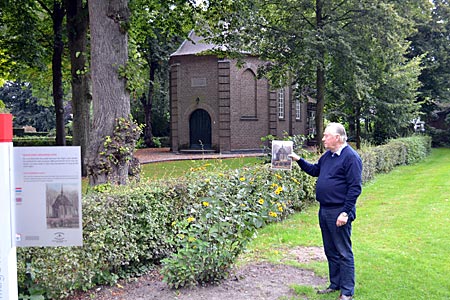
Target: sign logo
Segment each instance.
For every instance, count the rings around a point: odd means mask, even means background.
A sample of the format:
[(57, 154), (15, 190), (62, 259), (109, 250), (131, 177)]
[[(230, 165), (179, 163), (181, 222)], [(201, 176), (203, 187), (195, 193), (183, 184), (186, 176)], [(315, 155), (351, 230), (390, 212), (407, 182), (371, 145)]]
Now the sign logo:
[(58, 243), (64, 242), (65, 240), (65, 236), (64, 232), (56, 232), (54, 235), (54, 241)]

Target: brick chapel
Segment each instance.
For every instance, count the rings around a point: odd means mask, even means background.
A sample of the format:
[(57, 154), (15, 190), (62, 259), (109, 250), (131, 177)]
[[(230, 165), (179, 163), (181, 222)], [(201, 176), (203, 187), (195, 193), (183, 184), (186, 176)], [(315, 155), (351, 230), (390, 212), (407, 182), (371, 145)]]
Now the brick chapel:
[(170, 103), (171, 125), (171, 149), (175, 152), (186, 150), (211, 150), (222, 153), (250, 151), (260, 150), (262, 145), (261, 138), (270, 134), (275, 136), (282, 137), (284, 132), (293, 135), (301, 134), (305, 135), (314, 134), (315, 103), (312, 99), (305, 103), (295, 99), (291, 85), (280, 89), (271, 89), (268, 79), (257, 79), (257, 68), (264, 62), (251, 55), (246, 56), (243, 66), (238, 67), (236, 59), (222, 59), (204, 52), (213, 49), (214, 45), (206, 43), (192, 31), (188, 38), (170, 57)]

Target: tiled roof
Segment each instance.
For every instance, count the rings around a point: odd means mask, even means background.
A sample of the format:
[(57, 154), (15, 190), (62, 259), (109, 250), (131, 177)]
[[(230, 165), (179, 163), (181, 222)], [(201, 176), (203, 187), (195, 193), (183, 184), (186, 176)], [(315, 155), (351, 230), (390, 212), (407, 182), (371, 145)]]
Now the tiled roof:
[(171, 54), (171, 56), (194, 55), (209, 50), (211, 50), (217, 46), (215, 45), (204, 42), (204, 38), (202, 37), (197, 36), (193, 30), (189, 33), (188, 39), (185, 40), (181, 45), (175, 52)]

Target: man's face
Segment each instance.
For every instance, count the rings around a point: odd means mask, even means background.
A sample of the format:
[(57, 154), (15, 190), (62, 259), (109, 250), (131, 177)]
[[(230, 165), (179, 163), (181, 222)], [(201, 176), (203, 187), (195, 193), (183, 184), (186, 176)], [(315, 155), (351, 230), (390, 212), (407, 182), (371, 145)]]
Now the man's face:
[(331, 131), (327, 130), (325, 130), (322, 140), (323, 143), (325, 148), (334, 152), (338, 150), (341, 145), (340, 140), (340, 136), (337, 134)]

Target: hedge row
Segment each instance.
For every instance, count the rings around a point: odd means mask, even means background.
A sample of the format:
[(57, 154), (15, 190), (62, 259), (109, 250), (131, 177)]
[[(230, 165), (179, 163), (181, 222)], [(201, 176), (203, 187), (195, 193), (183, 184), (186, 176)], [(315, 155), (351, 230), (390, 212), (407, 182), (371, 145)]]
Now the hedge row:
[[(220, 280), (227, 276), (227, 272), (237, 257), (256, 233), (257, 229), (269, 223), (279, 221), (295, 211), (299, 211), (314, 201), (315, 179), (295, 168), (290, 172), (273, 172), (267, 164), (233, 171), (222, 171), (198, 161), (199, 166), (184, 178), (170, 181), (134, 183), (128, 186), (112, 187), (103, 186), (103, 192), (90, 192), (83, 199), (83, 247), (35, 248), (18, 248), (18, 268), (19, 290), (22, 295), (39, 294), (52, 299), (63, 298), (76, 290), (86, 290), (100, 284), (114, 284), (118, 279), (142, 274), (161, 262), (164, 279), (170, 286), (176, 287)], [(411, 163), (421, 159), (429, 152), (429, 139), (425, 137), (416, 137), (392, 141), (387, 145), (361, 151), (364, 167), (364, 181), (370, 180), (376, 172), (386, 172), (395, 165)]]
[[(53, 135), (53, 137), (49, 136), (29, 136), (17, 137), (17, 136), (13, 138), (13, 146), (16, 147), (22, 147), (26, 146), (30, 147), (35, 146), (55, 146), (56, 144), (56, 139)], [(66, 145), (68, 146), (72, 145), (72, 136), (66, 136)]]
[(401, 138), (389, 141), (387, 144), (375, 147), (366, 147), (358, 151), (363, 161), (363, 182), (367, 182), (374, 178), (375, 174), (380, 173), (387, 173), (397, 166), (411, 164), (421, 160), (430, 154), (431, 148), (431, 138), (428, 136), (420, 135), (416, 135), (411, 137)]

